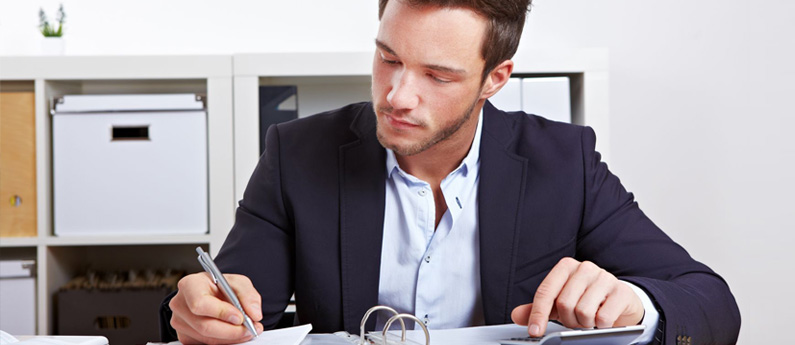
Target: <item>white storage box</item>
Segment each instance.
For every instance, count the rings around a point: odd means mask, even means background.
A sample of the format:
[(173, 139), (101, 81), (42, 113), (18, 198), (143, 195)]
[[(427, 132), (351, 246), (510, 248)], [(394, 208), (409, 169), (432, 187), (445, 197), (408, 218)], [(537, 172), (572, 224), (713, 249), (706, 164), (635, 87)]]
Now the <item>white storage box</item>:
[(35, 318), (36, 304), (36, 281), (35, 262), (31, 260), (2, 260), (0, 264), (0, 307), (0, 329), (11, 334), (36, 334)]
[(521, 110), (527, 113), (539, 115), (551, 120), (572, 123), (571, 108), (570, 85), (569, 77), (534, 77), (510, 78), (508, 82), (500, 91), (489, 99), (492, 104), (499, 109), (506, 111), (514, 111)]
[(194, 234), (206, 233), (208, 228), (208, 203), (206, 117), (203, 102), (194, 94), (164, 94), (160, 95), (83, 95), (65, 96), (57, 102), (53, 114), (53, 165), (54, 233), (60, 236), (89, 235)]
[(570, 82), (568, 77), (545, 77), (541, 78), (526, 78), (522, 79), (522, 107), (525, 112), (539, 115), (551, 120), (570, 123), (572, 122), (571, 111)]

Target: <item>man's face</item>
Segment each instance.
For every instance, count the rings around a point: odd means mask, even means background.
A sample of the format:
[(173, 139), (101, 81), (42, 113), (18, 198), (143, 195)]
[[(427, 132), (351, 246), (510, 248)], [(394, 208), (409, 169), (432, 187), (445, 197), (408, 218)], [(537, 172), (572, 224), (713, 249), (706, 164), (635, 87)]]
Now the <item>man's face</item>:
[(480, 53), (480, 48), (486, 29), (486, 20), (471, 10), (429, 7), (411, 7), (398, 0), (390, 0), (382, 16), (376, 42), (376, 50), (373, 64), (372, 97), (378, 123), (377, 134), (379, 143), (403, 156), (418, 154), (445, 140), (454, 140), (461, 136), (460, 127), (472, 128), (478, 119), (472, 113), (481, 97), (481, 76), (485, 63)]

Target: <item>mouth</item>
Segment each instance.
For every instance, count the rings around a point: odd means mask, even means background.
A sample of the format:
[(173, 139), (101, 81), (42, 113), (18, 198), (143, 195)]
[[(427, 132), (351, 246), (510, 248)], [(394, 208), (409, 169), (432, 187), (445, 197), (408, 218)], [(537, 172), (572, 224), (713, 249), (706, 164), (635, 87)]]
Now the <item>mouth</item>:
[(387, 123), (392, 127), (399, 130), (404, 130), (418, 128), (422, 125), (405, 117), (397, 117), (393, 114), (388, 112), (382, 111), (381, 113), (386, 120)]
[(415, 129), (420, 127), (419, 125), (396, 118), (390, 115), (385, 115), (386, 118), (390, 126), (395, 129), (400, 130), (408, 130)]

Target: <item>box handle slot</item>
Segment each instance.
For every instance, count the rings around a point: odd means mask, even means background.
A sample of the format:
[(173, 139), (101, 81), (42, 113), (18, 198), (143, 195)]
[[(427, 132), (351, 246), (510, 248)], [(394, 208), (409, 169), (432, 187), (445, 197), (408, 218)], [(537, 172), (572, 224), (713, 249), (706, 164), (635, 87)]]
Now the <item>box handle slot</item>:
[(117, 141), (122, 140), (126, 141), (133, 140), (150, 140), (149, 133), (149, 126), (148, 125), (144, 126), (112, 126), (112, 141)]

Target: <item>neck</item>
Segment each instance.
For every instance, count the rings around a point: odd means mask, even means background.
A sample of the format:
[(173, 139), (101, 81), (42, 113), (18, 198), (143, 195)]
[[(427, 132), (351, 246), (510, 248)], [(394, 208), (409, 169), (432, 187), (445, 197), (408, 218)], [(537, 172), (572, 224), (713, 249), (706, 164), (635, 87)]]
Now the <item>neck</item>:
[(412, 175), (433, 185), (437, 185), (448, 175), (459, 166), (468, 153), (472, 145), (475, 135), (479, 119), (480, 112), (485, 101), (481, 101), (474, 108), (470, 119), (454, 134), (424, 151), (415, 155), (407, 156), (403, 156), (395, 154), (398, 163), (403, 170)]

